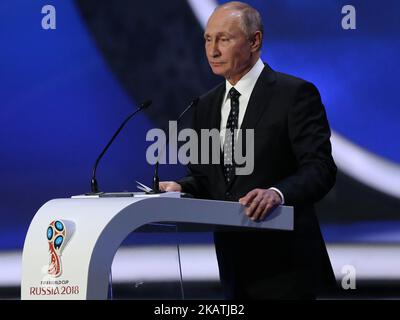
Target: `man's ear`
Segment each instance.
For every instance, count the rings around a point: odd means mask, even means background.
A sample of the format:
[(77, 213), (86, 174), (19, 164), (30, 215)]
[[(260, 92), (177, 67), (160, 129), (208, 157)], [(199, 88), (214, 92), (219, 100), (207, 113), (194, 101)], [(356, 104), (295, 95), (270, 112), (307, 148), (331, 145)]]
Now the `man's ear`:
[(262, 35), (261, 31), (256, 31), (250, 40), (251, 44), (251, 51), (254, 52), (259, 51), (261, 47), (262, 41)]

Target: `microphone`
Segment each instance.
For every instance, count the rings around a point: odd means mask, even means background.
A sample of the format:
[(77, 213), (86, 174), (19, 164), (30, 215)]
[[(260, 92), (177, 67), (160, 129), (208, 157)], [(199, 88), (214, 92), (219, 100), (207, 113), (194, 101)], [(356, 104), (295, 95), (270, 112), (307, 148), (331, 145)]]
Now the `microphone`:
[[(153, 177), (152, 188), (153, 186), (151, 194), (152, 193), (160, 193), (165, 192), (160, 190), (159, 185), (159, 178), (158, 174), (159, 160), (169, 141), (169, 135), (167, 135), (166, 143), (165, 144), (164, 148), (160, 153), (158, 156), (158, 159), (155, 165), (155, 169)], [(199, 99), (197, 96), (196, 98), (192, 100), (185, 110), (181, 113), (177, 119), (177, 127), (180, 120), (186, 113), (189, 110), (198, 103)]]
[(152, 104), (152, 100), (147, 100), (140, 104), (138, 109), (136, 110), (125, 119), (117, 130), (112, 137), (106, 146), (96, 160), (96, 161), (93, 167), (91, 183), (91, 193), (87, 193), (86, 195), (100, 194), (103, 193), (99, 191), (98, 185), (96, 177), (96, 173), (97, 167), (101, 159), (115, 139), (120, 132), (123, 128), (136, 114), (142, 110), (147, 108)]

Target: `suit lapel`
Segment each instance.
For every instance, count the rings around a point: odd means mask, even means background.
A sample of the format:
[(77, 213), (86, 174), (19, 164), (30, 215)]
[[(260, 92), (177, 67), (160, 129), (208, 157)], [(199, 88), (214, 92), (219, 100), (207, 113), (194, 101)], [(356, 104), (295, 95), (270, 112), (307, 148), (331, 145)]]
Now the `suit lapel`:
[(219, 86), (216, 92), (215, 96), (211, 104), (211, 109), (209, 115), (211, 119), (211, 128), (209, 129), (215, 128), (219, 131), (220, 130), (221, 114), (221, 110), (222, 102), (225, 92), (225, 82)]
[[(226, 89), (224, 81), (217, 89), (215, 93), (214, 97), (210, 105), (209, 116), (211, 120), (209, 124), (211, 123), (211, 127), (208, 129), (216, 129), (220, 132), (221, 114), (221, 110), (222, 102)], [(216, 177), (216, 181), (223, 181), (223, 185), (225, 184), (225, 180), (223, 170), (223, 163), (220, 163), (220, 165), (211, 166), (217, 171), (215, 173)], [(221, 148), (219, 148), (220, 152), (220, 162), (223, 158), (223, 155), (221, 153)]]
[[(246, 139), (245, 132), (246, 129), (255, 129), (264, 112), (267, 108), (268, 104), (270, 100), (270, 96), (271, 92), (270, 87), (276, 80), (276, 75), (274, 71), (266, 64), (259, 77), (251, 94), (246, 110), (241, 127), (242, 131), (242, 148), (243, 152), (247, 152), (245, 144)], [(233, 179), (227, 185), (227, 189), (231, 188), (232, 184), (236, 181), (237, 176), (235, 175)]]
[(243, 120), (241, 127), (241, 129), (255, 129), (257, 124), (265, 110), (270, 99), (271, 89), (270, 91), (269, 87), (276, 79), (276, 75), (274, 71), (266, 64), (257, 81), (249, 100)]

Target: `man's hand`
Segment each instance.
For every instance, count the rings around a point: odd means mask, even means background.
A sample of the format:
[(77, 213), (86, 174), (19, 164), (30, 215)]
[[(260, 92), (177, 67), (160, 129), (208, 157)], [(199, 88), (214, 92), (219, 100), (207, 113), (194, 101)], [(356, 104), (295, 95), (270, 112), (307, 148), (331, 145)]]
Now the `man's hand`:
[(280, 196), (276, 191), (269, 189), (254, 189), (246, 194), (245, 196), (239, 199), (239, 201), (242, 205), (246, 206), (246, 215), (254, 221), (258, 220), (262, 220), (276, 207), (282, 203), (282, 200)]
[(162, 181), (164, 182), (159, 182), (159, 187), (161, 191), (176, 191), (181, 192), (182, 190), (181, 185), (173, 181)]

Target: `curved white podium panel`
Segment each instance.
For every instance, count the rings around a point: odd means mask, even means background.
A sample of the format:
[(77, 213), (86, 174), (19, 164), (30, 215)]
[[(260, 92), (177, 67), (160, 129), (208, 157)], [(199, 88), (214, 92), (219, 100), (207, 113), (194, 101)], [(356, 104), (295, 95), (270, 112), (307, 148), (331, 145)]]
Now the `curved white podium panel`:
[(115, 253), (122, 242), (131, 232), (144, 225), (155, 222), (175, 222), (242, 227), (289, 230), (293, 230), (293, 208), (284, 206), (277, 207), (266, 220), (261, 222), (252, 222), (244, 213), (244, 207), (235, 202), (163, 197), (135, 197), (67, 199), (51, 200), (41, 207), (31, 222), (25, 241), (22, 260), (21, 299), (107, 299), (108, 278)]

